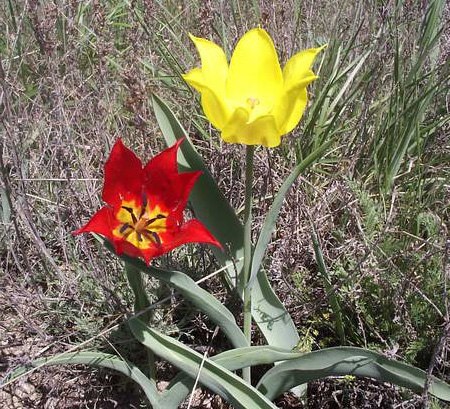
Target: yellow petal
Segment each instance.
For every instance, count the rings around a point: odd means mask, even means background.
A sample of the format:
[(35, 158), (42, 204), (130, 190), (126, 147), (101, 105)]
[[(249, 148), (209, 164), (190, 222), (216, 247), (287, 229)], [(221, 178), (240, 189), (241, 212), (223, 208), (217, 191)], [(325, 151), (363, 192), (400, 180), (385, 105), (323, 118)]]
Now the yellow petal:
[(222, 98), (213, 90), (208, 87), (203, 78), (202, 72), (198, 67), (183, 76), (184, 80), (196, 89), (201, 95), (201, 104), (204, 112), (209, 121), (218, 129), (222, 130), (231, 114), (230, 113), (230, 109), (226, 104), (222, 94)]
[(225, 95), (225, 83), (228, 70), (228, 66), (224, 52), (221, 48), (211, 41), (190, 35), (191, 40), (193, 41), (199, 53), (202, 65), (202, 68), (196, 68), (182, 76), (188, 83), (201, 93), (201, 101), (203, 110), (209, 121), (218, 129), (222, 129), (230, 115), (231, 108), (227, 107)]
[(284, 88), (286, 91), (293, 87), (297, 87), (299, 82), (303, 81), (307, 77), (311, 76), (311, 68), (318, 53), (327, 46), (323, 46), (321, 47), (308, 49), (300, 52), (296, 54), (288, 60), (283, 70)]
[(281, 133), (283, 135), (289, 132), (296, 127), (304, 113), (307, 103), (307, 92), (306, 88), (302, 88), (295, 96), (293, 91), (286, 94), (277, 107), (277, 109), (274, 113)]
[(199, 92), (201, 92), (201, 89), (206, 85), (201, 68), (194, 68), (186, 74), (182, 74), (182, 78)]
[(203, 110), (205, 114), (208, 119), (217, 129), (222, 130), (226, 124), (230, 116), (230, 110), (224, 102), (224, 100), (218, 97), (213, 91), (208, 88), (204, 88), (201, 94), (201, 102)]
[(307, 104), (307, 93), (306, 86), (317, 78), (309, 69), (309, 75), (297, 83), (297, 86), (294, 86), (284, 92), (278, 101), (272, 113), (276, 119), (276, 121), (280, 134), (283, 135), (289, 132), (297, 126), (303, 114)]
[(201, 70), (205, 84), (206, 82), (210, 88), (221, 87), (225, 87), (225, 83), (228, 71), (228, 63), (224, 51), (216, 44), (208, 40), (194, 36), (189, 34), (190, 39), (192, 40), (199, 53), (202, 65)]
[(288, 133), (298, 124), (303, 114), (307, 104), (307, 93), (306, 86), (318, 77), (310, 70), (318, 53), (327, 46), (321, 47), (308, 49), (300, 52), (291, 57), (286, 64), (283, 71), (284, 84), (282, 96), (279, 99), (272, 112), (275, 117), (281, 135)]
[(222, 137), (225, 142), (234, 143), (238, 143), (248, 145), (262, 145), (268, 147), (274, 147), (280, 144), (280, 135), (277, 129), (274, 116), (269, 115), (261, 116), (252, 122), (248, 123), (249, 113), (246, 109), (241, 108), (237, 108), (228, 122), (222, 131)]
[(237, 44), (231, 59), (226, 86), (227, 97), (233, 100), (237, 106), (252, 108), (258, 106), (259, 112), (269, 112), (282, 90), (283, 84), (283, 78), (276, 51), (273, 43), (267, 32), (260, 28), (256, 28), (249, 31), (241, 38)]

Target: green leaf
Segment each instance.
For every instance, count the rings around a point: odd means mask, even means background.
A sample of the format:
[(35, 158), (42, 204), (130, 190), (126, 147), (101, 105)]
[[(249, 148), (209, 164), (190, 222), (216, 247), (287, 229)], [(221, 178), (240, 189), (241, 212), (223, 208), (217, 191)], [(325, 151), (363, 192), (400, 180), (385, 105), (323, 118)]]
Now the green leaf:
[(223, 266), (227, 266), (230, 284), (236, 286), (237, 275), (241, 267), (241, 260), (243, 256), (243, 227), (223, 194), (219, 190), (217, 185), (187, 136), (187, 132), (183, 128), (169, 107), (157, 95), (153, 94), (152, 99), (153, 106), (158, 123), (168, 146), (173, 145), (178, 139), (186, 137), (186, 141), (181, 145), (178, 160), (180, 171), (200, 170), (204, 173), (195, 184), (190, 196), (190, 201), (194, 208), (197, 218), (203, 222), (211, 232), (222, 244), (227, 246), (228, 252), (226, 253), (217, 248), (212, 247), (215, 256)]
[(181, 404), (192, 390), (196, 381), (184, 372), (179, 372), (168, 386), (161, 395), (160, 404), (166, 409), (178, 409)]
[[(135, 314), (147, 308), (151, 305), (145, 289), (145, 287), (140, 270), (132, 264), (125, 262), (125, 268), (124, 268), (128, 283), (133, 293), (135, 298), (134, 307), (134, 312)], [(152, 311), (148, 310), (143, 314), (140, 317), (143, 321), (147, 323), (151, 322), (152, 315)]]
[[(278, 348), (267, 346), (256, 346), (254, 347), (238, 348), (226, 351), (217, 355), (210, 357), (211, 360), (229, 370), (233, 371), (251, 366), (272, 364), (274, 362), (297, 358), (302, 354)], [(176, 409), (183, 402), (187, 395), (192, 389), (195, 381), (182, 372), (173, 379), (167, 388), (162, 394), (160, 402), (166, 409)]]
[[(243, 289), (236, 281), (242, 269), (243, 247), (243, 227), (230, 205), (219, 189), (202, 160), (188, 139), (181, 146), (178, 161), (181, 170), (201, 170), (203, 174), (196, 183), (190, 197), (197, 218), (202, 221), (217, 239), (228, 249), (227, 254), (215, 248), (213, 251), (217, 259), (222, 266), (227, 266), (227, 276), (229, 284), (237, 288), (242, 298)], [(264, 272), (260, 270), (256, 276), (255, 282), (252, 288), (252, 316), (269, 344), (275, 346), (291, 349), (298, 343), (299, 338), (295, 327), (291, 318), (271, 287)], [(188, 135), (173, 113), (163, 100), (153, 93), (152, 102), (158, 123), (166, 141), (167, 145), (172, 145), (178, 139)]]
[[(275, 398), (292, 387), (329, 376), (337, 376), (350, 375), (373, 378), (385, 382), (389, 382), (409, 389), (417, 393), (422, 393), (426, 380), (426, 373), (419, 369), (400, 362), (395, 361), (375, 352), (359, 348), (347, 347), (338, 347), (320, 350), (305, 354), (298, 358), (280, 363), (271, 369), (262, 377), (257, 386), (260, 391), (271, 400)], [(433, 377), (429, 391), (431, 395), (446, 401), (450, 401), (450, 385)]]
[(211, 360), (223, 366), (227, 369), (233, 371), (249, 366), (266, 365), (281, 361), (299, 358), (304, 353), (294, 352), (280, 348), (269, 346), (255, 346), (251, 347), (239, 348), (226, 351), (211, 357)]
[(252, 262), (251, 273), (248, 285), (252, 286), (256, 276), (260, 270), (261, 264), (263, 259), (282, 206), (285, 197), (292, 185), (301, 173), (321, 158), (333, 141), (330, 140), (315, 150), (299, 164), (297, 165), (283, 183), (279, 190), (269, 211), (266, 216), (264, 223), (255, 248)]
[(207, 358), (187, 347), (182, 343), (162, 334), (147, 326), (137, 318), (129, 320), (129, 325), (135, 337), (143, 344), (154, 351), (155, 354), (170, 362), (194, 379), (198, 377), (199, 382), (231, 403), (237, 408), (248, 409), (272, 409), (277, 408), (258, 391), (250, 385), (247, 384), (238, 376)]
[[(279, 364), (267, 372), (257, 386), (268, 398), (272, 400), (295, 385), (302, 384), (329, 376), (337, 376), (350, 375), (370, 377), (386, 382), (390, 382), (410, 389), (415, 392), (421, 393), (427, 376), (424, 371), (400, 362), (391, 360), (378, 353), (359, 348), (347, 347), (330, 348), (310, 353), (298, 353), (268, 346), (257, 346), (230, 350), (219, 354), (209, 359), (229, 370), (233, 371), (249, 366), (266, 365), (281, 361), (286, 361)], [(169, 409), (177, 408), (192, 388), (193, 380), (189, 380), (188, 376), (182, 373), (173, 379), (168, 388), (161, 397), (161, 401)], [(430, 392), (434, 396), (444, 400), (450, 400), (450, 386), (433, 377)]]
[(97, 367), (112, 369), (122, 373), (140, 385), (151, 404), (154, 409), (165, 409), (167, 408), (159, 403), (159, 394), (157, 390), (155, 382), (150, 380), (141, 372), (137, 366), (130, 362), (119, 358), (114, 355), (98, 352), (77, 352), (73, 353), (66, 353), (48, 358), (43, 358), (35, 360), (26, 366), (22, 366), (14, 370), (0, 385), (1, 386), (11, 382), (20, 377), (30, 372), (30, 367), (35, 369), (51, 365), (82, 364)]
[[(147, 323), (152, 322), (152, 310), (150, 307), (150, 302), (148, 298), (142, 276), (141, 271), (132, 264), (125, 262), (125, 273), (130, 287), (134, 295), (135, 300), (134, 305), (134, 314), (140, 313), (140, 319)], [(140, 367), (147, 376), (151, 379), (156, 379), (156, 368), (154, 355), (149, 349), (147, 352), (147, 362), (140, 363)]]
[[(249, 346), (241, 330), (237, 325), (233, 315), (224, 305), (208, 292), (203, 289), (188, 276), (182, 272), (165, 270), (146, 265), (142, 260), (123, 255), (119, 256), (128, 264), (136, 268), (144, 273), (163, 281), (171, 287), (176, 289), (184, 298), (193, 304), (201, 311), (206, 314), (209, 318), (221, 328), (232, 344), (236, 347), (240, 347)], [(106, 239), (100, 239), (108, 249), (112, 250), (111, 246)]]

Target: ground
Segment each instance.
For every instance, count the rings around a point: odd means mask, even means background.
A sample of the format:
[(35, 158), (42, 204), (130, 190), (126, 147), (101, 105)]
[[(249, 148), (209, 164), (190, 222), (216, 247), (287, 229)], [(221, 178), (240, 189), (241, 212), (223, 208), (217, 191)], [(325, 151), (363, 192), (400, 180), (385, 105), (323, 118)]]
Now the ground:
[[(397, 8), (394, 1), (356, 3), (345, 0), (304, 2), (214, 2), (85, 1), (49, 2), (23, 0), (0, 4), (0, 23), (4, 37), (0, 39), (0, 159), (0, 377), (36, 358), (58, 354), (76, 347), (109, 350), (116, 348), (136, 359), (141, 351), (125, 333), (116, 333), (116, 327), (132, 309), (133, 300), (118, 259), (101, 249), (93, 238), (71, 236), (101, 205), (103, 166), (112, 145), (119, 136), (146, 161), (165, 147), (149, 101), (151, 91), (163, 96), (177, 115), (226, 197), (242, 217), (245, 153), (241, 146), (222, 143), (219, 133), (204, 119), (196, 96), (179, 76), (199, 63), (187, 32), (228, 44), (228, 50), (246, 30), (260, 24), (271, 33), (283, 63), (297, 50), (328, 43), (328, 49), (315, 68), (320, 77), (310, 89), (310, 104), (300, 126), (284, 139), (279, 149), (256, 149), (254, 241), (278, 188), (298, 161), (326, 139), (335, 138), (326, 156), (298, 179), (285, 199), (265, 264), (270, 282), (292, 316), (306, 348), (315, 349), (341, 344), (330, 296), (312, 246), (311, 231), (315, 228), (333, 289), (341, 305), (346, 344), (367, 347), (431, 371), (440, 378), (449, 381), (449, 242), (450, 189), (449, 68), (450, 32), (448, 3), (441, 17), (425, 25), (428, 1), (405, 1)], [(0, 389), (1, 408), (141, 408), (143, 393), (125, 378), (112, 372), (77, 366), (60, 366), (37, 370)], [(277, 400), (277, 406), (288, 408), (446, 408), (444, 403), (410, 394), (389, 384), (339, 377), (310, 383), (305, 404), (289, 393)], [(157, 282), (146, 283), (153, 300), (173, 296), (158, 312), (157, 327), (197, 349), (208, 345), (215, 326)], [(208, 248), (189, 246), (155, 262), (160, 266), (179, 269), (198, 279), (219, 268)], [(415, 52), (421, 49), (420, 26), (443, 30), (435, 45), (426, 48), (423, 67), (414, 71)], [(240, 304), (218, 277), (204, 286), (228, 305), (241, 324)], [(198, 407), (227, 408), (221, 398), (198, 390), (193, 403)], [(391, 181), (387, 170), (393, 168), (393, 151), (404, 142), (408, 146)], [(173, 368), (162, 362), (159, 368), (161, 389), (173, 375)], [(215, 353), (229, 346), (220, 333), (213, 345)], [(255, 328), (254, 344), (265, 342)], [(405, 131), (414, 122), (411, 140)]]

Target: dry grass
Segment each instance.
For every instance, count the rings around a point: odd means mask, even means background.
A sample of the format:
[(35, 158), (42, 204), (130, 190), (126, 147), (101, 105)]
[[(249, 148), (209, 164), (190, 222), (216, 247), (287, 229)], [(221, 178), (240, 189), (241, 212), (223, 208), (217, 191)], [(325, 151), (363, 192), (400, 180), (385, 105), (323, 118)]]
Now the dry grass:
[[(221, 42), (226, 37), (229, 47), (248, 29), (261, 23), (273, 36), (283, 62), (297, 50), (329, 41), (336, 35), (346, 41), (357, 24), (362, 23), (348, 61), (375, 41), (379, 26), (385, 28), (381, 49), (368, 60), (366, 73), (376, 66), (380, 77), (388, 76), (393, 60), (389, 18), (394, 8), (392, 2), (366, 2), (356, 6), (351, 2), (259, 2), (260, 21), (253, 2), (158, 2), (92, 1), (40, 2), (36, 0), (4, 1), (0, 6), (0, 27), (5, 35), (0, 41), (1, 204), (0, 245), (0, 370), (4, 375), (15, 366), (41, 356), (55, 354), (93, 337), (88, 347), (108, 346), (107, 338), (96, 335), (121, 319), (133, 304), (119, 262), (96, 246), (92, 238), (70, 236), (100, 205), (103, 164), (115, 139), (120, 136), (145, 161), (164, 147), (148, 99), (149, 92), (156, 90), (169, 100), (234, 208), (243, 210), (243, 149), (222, 143), (200, 114), (196, 97), (181, 81), (177, 74), (196, 64), (196, 55), (185, 34), (189, 31)], [(431, 297), (443, 291), (448, 275), (449, 185), (449, 128), (441, 128), (420, 162), (433, 176), (433, 185), (424, 187), (434, 199), (427, 203), (411, 194), (415, 189), (416, 161), (399, 183), (388, 203), (384, 203), (369, 172), (355, 170), (357, 160), (366, 161), (365, 152), (345, 150), (347, 141), (353, 141), (363, 119), (353, 117), (351, 105), (341, 116), (357, 127), (343, 127), (334, 162), (325, 163), (297, 182), (286, 199), (266, 264), (277, 292), (286, 304), (302, 334), (317, 333), (311, 341), (313, 347), (336, 344), (326, 291), (318, 274), (310, 236), (311, 222), (317, 230), (324, 255), (343, 303), (351, 343), (375, 347), (426, 366), (449, 315), (447, 294)], [(8, 408), (140, 408), (140, 393), (122, 378), (99, 371), (76, 368), (58, 368), (38, 372), (0, 391), (0, 400)], [(301, 137), (301, 128), (285, 139), (280, 150), (256, 150), (255, 199), (257, 205), (255, 235), (276, 191), (297, 160), (294, 154)], [(412, 54), (414, 37), (405, 35), (416, 30), (424, 13), (425, 2), (406, 2), (400, 13), (404, 58)], [(178, 325), (174, 306), (160, 310), (163, 325), (191, 341), (208, 327), (200, 318)], [(163, 258), (157, 262), (204, 275), (214, 268), (209, 255), (192, 250), (184, 258)], [(360, 396), (353, 390), (349, 399), (365, 398), (367, 402), (387, 399), (388, 404), (357, 407), (399, 407), (402, 396), (395, 391), (367, 385)], [(424, 235), (422, 230), (407, 229), (404, 221), (420, 211), (438, 219), (436, 234)], [(317, 399), (320, 394), (334, 395), (326, 383), (311, 387), (311, 407), (347, 407), (338, 397), (328, 406)], [(444, 340), (435, 363), (441, 376), (448, 375), (448, 340)], [(450, 28), (446, 24), (441, 41), (441, 62), (448, 60)], [(381, 97), (373, 83), (363, 95), (368, 104)], [(438, 300), (442, 317), (426, 314)], [(436, 101), (436, 111), (448, 115), (449, 107), (440, 105), (446, 98)], [(433, 336), (426, 345), (419, 332), (426, 327)], [(216, 283), (211, 289), (226, 301), (222, 286)], [(165, 291), (150, 283), (156, 299)], [(432, 265), (435, 281), (426, 279)], [(384, 326), (375, 320), (392, 320)]]

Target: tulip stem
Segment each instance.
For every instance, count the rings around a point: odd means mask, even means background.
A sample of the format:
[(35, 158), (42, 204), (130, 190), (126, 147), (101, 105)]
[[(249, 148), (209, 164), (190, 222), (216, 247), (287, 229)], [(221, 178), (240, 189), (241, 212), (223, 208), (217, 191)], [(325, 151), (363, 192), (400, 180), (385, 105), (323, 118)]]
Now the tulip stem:
[[(252, 261), (252, 242), (251, 238), (252, 216), (252, 199), (253, 169), (254, 146), (248, 145), (246, 147), (246, 161), (245, 184), (245, 203), (244, 226), (244, 255), (243, 278), (244, 295), (243, 308), (244, 321), (243, 326), (243, 331), (250, 347), (251, 344), (251, 327), (252, 323), (251, 306), (251, 289), (247, 285), (250, 278), (250, 273)], [(243, 379), (251, 385), (251, 367), (247, 367), (242, 370)]]
[[(151, 305), (147, 295), (144, 284), (141, 271), (130, 263), (125, 261), (125, 271), (129, 285), (135, 297), (134, 308), (134, 313), (137, 313), (149, 307)], [(148, 375), (150, 379), (156, 380), (156, 372), (155, 357), (153, 351), (147, 348), (147, 361), (144, 372)], [(143, 321), (147, 325), (149, 325), (152, 317), (152, 311), (148, 310), (139, 316), (139, 319)]]

